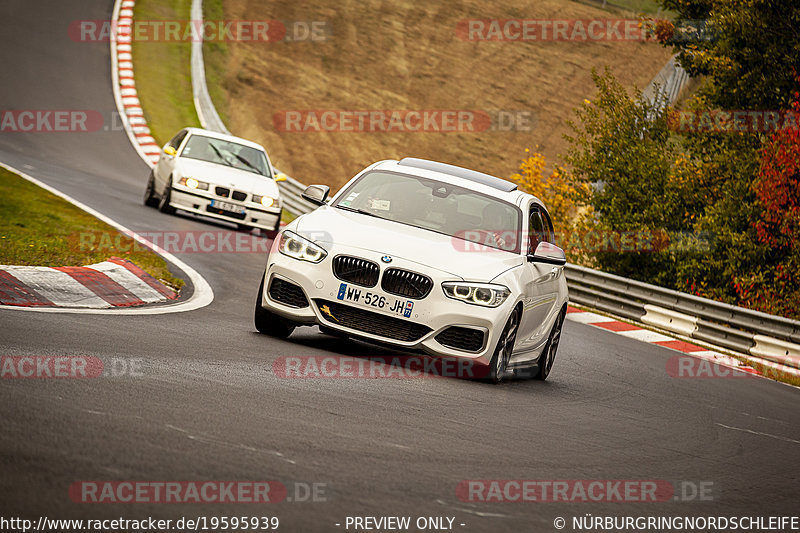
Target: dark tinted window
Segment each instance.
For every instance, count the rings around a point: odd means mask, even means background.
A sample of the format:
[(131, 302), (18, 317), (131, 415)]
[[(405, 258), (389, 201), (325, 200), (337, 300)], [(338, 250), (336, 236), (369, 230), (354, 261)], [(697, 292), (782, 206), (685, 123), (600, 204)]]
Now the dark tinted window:
[(547, 242), (555, 244), (555, 238), (553, 225), (549, 215), (546, 211), (540, 209), (540, 213), (545, 227), (546, 237)]
[(170, 140), (168, 144), (177, 150), (183, 140), (186, 136), (188, 132), (185, 129), (177, 134)]
[(533, 253), (540, 242), (547, 240), (547, 237), (544, 223), (542, 219), (542, 215), (536, 207), (531, 208), (529, 224), (529, 253)]

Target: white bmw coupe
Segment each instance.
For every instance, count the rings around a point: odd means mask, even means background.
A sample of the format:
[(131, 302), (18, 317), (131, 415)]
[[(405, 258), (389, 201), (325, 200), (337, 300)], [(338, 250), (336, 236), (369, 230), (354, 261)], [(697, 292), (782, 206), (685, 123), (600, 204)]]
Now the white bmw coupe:
[(245, 139), (197, 128), (185, 128), (176, 134), (163, 148), (156, 166), (150, 173), (144, 197), (145, 206), (157, 207), (163, 212), (171, 214), (177, 209), (234, 223), (242, 230), (257, 228), (267, 231), (277, 231), (280, 225), (281, 213), (280, 195), (277, 183), (287, 178), (275, 172), (263, 147)]
[(483, 375), (493, 382), (523, 370), (543, 381), (549, 375), (557, 352), (569, 295), (564, 274), (565, 253), (555, 245), (552, 220), (541, 200), (518, 190), (515, 184), (492, 176), (443, 163), (408, 158), (375, 163), (357, 174), (330, 200), (328, 186), (310, 185), (302, 196), (320, 207), (294, 220), (278, 235), (260, 284), (255, 309), (255, 327), (262, 333), (285, 338), (300, 325), (318, 325), (324, 331), (447, 358), (467, 358), (486, 371)]

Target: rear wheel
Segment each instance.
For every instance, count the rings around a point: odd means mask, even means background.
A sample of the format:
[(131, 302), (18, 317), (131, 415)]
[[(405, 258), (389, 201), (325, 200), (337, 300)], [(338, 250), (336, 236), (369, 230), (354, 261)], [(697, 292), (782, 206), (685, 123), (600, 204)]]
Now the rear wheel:
[(159, 201), (155, 196), (155, 185), (154, 174), (152, 170), (151, 170), (146, 187), (144, 198), (144, 205), (150, 207), (156, 207), (159, 205)]
[(262, 276), (255, 305), (254, 318), (254, 325), (259, 332), (266, 335), (283, 338), (288, 337), (296, 327), (289, 321), (263, 308), (261, 304), (262, 296), (264, 288), (264, 276)]
[(171, 175), (161, 196), (159, 204), (159, 209), (162, 213), (169, 214), (174, 214), (176, 210), (170, 205), (171, 199), (171, 189), (172, 178)]
[(490, 363), (489, 373), (486, 379), (492, 383), (499, 383), (505, 376), (516, 339), (518, 329), (520, 320), (520, 313), (519, 308), (515, 308), (512, 312), (505, 326), (496, 346), (494, 354)]
[(543, 381), (547, 379), (552, 368), (557, 352), (560, 341), (561, 333), (566, 310), (562, 310), (557, 317), (552, 329), (546, 346), (539, 360), (539, 368), (535, 378)]

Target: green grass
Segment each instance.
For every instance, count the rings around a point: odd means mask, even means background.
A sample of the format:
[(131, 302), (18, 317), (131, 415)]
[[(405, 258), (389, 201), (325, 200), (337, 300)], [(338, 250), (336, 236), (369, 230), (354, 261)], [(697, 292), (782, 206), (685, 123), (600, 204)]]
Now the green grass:
[(113, 228), (68, 202), (13, 173), (0, 167), (0, 236), (0, 264), (11, 265), (56, 266), (81, 266), (101, 262), (113, 256), (129, 259), (157, 279), (177, 290), (184, 285), (184, 281), (171, 274), (165, 261), (155, 253), (134, 242)]
[(281, 219), (285, 224), (288, 224), (298, 217), (296, 215), (292, 213), (291, 213), (284, 208)]
[[(138, 41), (134, 38), (132, 46), (134, 69), (137, 91), (149, 127), (153, 136), (160, 145), (164, 144), (179, 130), (188, 126), (200, 126), (194, 105), (191, 80), (191, 41)], [(159, 20), (170, 21), (186, 21), (190, 19), (191, 0), (137, 0), (134, 9), (134, 20), (149, 21)]]

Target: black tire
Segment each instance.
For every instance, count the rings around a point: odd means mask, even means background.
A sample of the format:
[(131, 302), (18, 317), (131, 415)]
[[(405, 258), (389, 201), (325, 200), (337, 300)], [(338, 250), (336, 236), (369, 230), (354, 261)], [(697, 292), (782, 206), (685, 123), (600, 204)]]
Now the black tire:
[(237, 223), (237, 229), (240, 231), (250, 232), (254, 229), (253, 227), (246, 224)]
[(520, 312), (518, 306), (512, 312), (506, 324), (495, 348), (494, 354), (490, 363), (486, 380), (492, 383), (498, 383), (503, 380), (508, 368), (508, 364), (514, 345), (520, 321)]
[(276, 232), (280, 231), (280, 226), (282, 218), (283, 213), (283, 209), (281, 209), (277, 220), (275, 224), (274, 231)]
[(552, 329), (546, 345), (539, 360), (538, 369), (535, 379), (543, 381), (546, 380), (550, 373), (556, 356), (560, 340), (566, 310), (562, 310), (557, 317)]
[(171, 197), (171, 191), (172, 175), (170, 177), (161, 196), (158, 206), (161, 212), (167, 214), (175, 214), (176, 209), (170, 205)]
[(266, 335), (282, 338), (287, 338), (293, 331), (295, 327), (291, 322), (263, 308), (261, 302), (264, 286), (264, 275), (262, 278), (259, 288), (255, 305), (254, 318), (254, 325), (259, 332)]
[(155, 185), (154, 174), (152, 170), (151, 170), (146, 187), (144, 195), (144, 205), (148, 207), (158, 207), (159, 203), (158, 198), (155, 197)]

